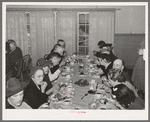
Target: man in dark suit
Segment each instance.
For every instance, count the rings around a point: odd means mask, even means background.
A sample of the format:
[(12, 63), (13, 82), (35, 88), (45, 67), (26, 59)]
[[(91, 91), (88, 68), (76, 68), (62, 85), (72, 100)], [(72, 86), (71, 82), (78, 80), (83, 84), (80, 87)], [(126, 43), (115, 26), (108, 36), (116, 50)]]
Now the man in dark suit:
[(100, 63), (103, 67), (102, 69), (103, 71), (103, 75), (102, 73), (101, 77), (106, 76), (107, 78), (107, 75), (110, 69), (112, 68), (113, 64), (112, 59), (111, 61), (111, 56), (108, 54), (101, 54), (97, 55), (97, 56)]

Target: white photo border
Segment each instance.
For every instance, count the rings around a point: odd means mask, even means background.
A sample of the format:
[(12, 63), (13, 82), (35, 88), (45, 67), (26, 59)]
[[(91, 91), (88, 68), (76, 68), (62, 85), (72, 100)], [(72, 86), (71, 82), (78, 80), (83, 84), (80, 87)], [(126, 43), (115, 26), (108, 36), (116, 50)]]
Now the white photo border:
[[(149, 107), (148, 92), (148, 85), (149, 87), (148, 80), (149, 73), (148, 70), (148, 2), (3, 2), (2, 5), (2, 55), (2, 105), (2, 120), (148, 120), (148, 111)], [(98, 110), (49, 110), (45, 109), (37, 110), (31, 110), (33, 109), (27, 110), (28, 109), (21, 110), (17, 109), (11, 110), (5, 109), (5, 85), (6, 87), (5, 80), (5, 48), (6, 32), (6, 6), (9, 5), (40, 5), (38, 4), (43, 5), (70, 5), (77, 5), (82, 6), (86, 5), (95, 6), (122, 6), (145, 6), (145, 50), (146, 54), (145, 61), (145, 97), (145, 110), (120, 110), (122, 111), (116, 110), (104, 110), (106, 111)]]

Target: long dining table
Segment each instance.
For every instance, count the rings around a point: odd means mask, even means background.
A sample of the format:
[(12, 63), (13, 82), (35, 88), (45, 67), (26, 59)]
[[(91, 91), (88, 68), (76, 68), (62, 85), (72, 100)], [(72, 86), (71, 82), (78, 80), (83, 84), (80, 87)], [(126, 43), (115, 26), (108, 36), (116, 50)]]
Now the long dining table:
[[(70, 70), (65, 73), (69, 74), (64, 77), (65, 76), (61, 76), (57, 79), (56, 83), (58, 84), (63, 83), (71, 84), (72, 89), (73, 87), (74, 94), (72, 98), (70, 99), (71, 103), (67, 104), (66, 105), (64, 101), (59, 101), (57, 102), (52, 100), (51, 103), (51, 108), (54, 109), (58, 108), (67, 109), (89, 109), (89, 105), (95, 98), (96, 100), (96, 94), (89, 94), (88, 91), (91, 90), (96, 89), (94, 88), (91, 88), (91, 81), (94, 81), (95, 83), (95, 87), (96, 87), (96, 84), (102, 84), (102, 80), (99, 76), (95, 77), (89, 74), (89, 69), (86, 67), (90, 64), (87, 64), (87, 60), (89, 60), (85, 57), (78, 57), (78, 59), (82, 59), (82, 60), (84, 63), (84, 75), (80, 75), (80, 71), (79, 73), (81, 63), (74, 63), (74, 65), (69, 64), (66, 66), (70, 68)], [(74, 83), (76, 82), (80, 80), (80, 79), (85, 80), (89, 83), (87, 86), (80, 86)], [(53, 107), (53, 105), (60, 106), (58, 107)], [(108, 93), (104, 92), (104, 94), (110, 95)], [(106, 108), (106, 106), (101, 107), (104, 108)], [(116, 109), (114, 105), (113, 107), (115, 109)], [(111, 107), (109, 108), (112, 108), (112, 104)], [(52, 96), (54, 96), (53, 94)], [(109, 106), (108, 104), (107, 106)]]

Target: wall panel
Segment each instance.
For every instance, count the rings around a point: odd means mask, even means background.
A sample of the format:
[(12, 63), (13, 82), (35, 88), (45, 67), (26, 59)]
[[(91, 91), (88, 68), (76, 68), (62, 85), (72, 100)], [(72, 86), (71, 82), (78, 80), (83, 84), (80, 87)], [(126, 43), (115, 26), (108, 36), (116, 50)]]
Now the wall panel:
[(131, 69), (133, 69), (136, 61), (138, 57), (138, 50), (141, 42), (145, 40), (145, 34), (115, 34), (114, 52), (116, 56), (124, 61), (126, 66)]

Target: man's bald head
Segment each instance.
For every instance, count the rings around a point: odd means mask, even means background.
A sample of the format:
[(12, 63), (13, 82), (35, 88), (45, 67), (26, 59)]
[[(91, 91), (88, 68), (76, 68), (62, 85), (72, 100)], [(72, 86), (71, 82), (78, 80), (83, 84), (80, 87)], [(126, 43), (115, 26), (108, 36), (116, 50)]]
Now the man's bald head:
[(113, 69), (118, 69), (123, 70), (124, 67), (123, 62), (121, 59), (116, 59), (113, 63)]

